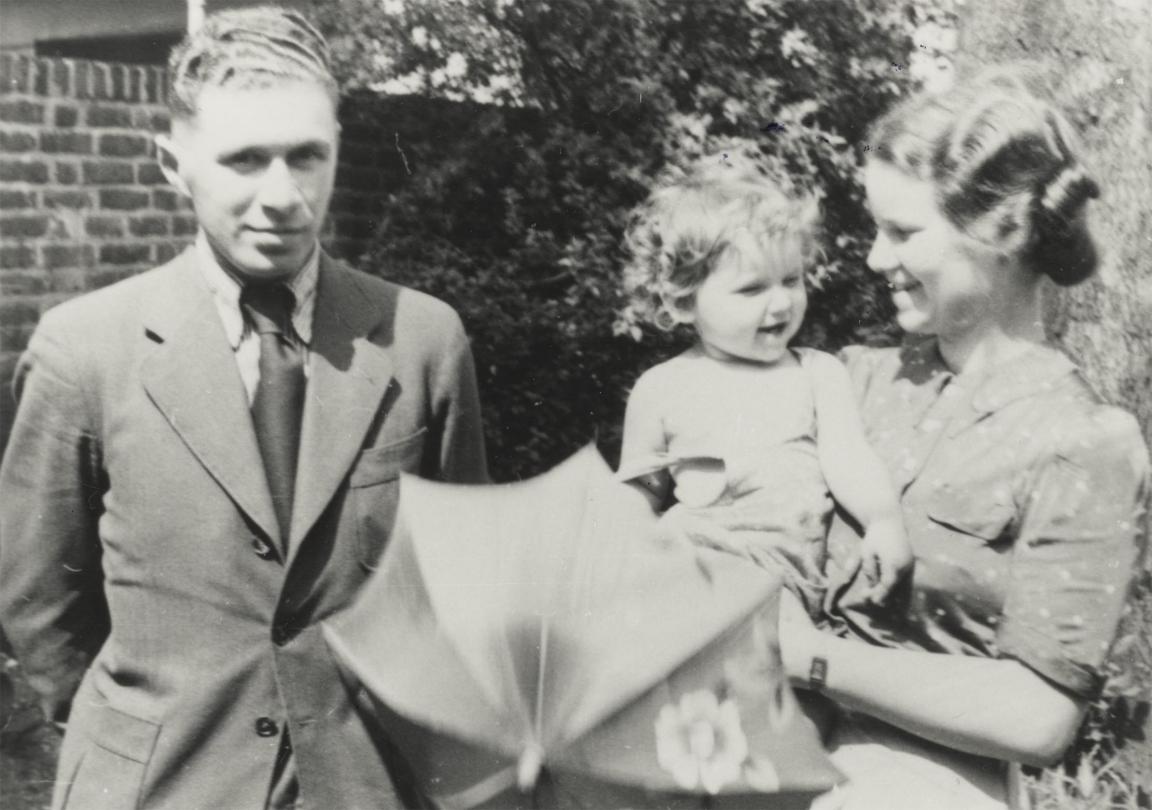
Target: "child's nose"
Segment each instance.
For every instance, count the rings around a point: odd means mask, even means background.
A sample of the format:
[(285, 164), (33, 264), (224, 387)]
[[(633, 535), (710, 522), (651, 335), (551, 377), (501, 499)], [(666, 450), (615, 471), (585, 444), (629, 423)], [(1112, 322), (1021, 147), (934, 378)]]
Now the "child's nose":
[(792, 298), (789, 291), (778, 285), (771, 288), (768, 293), (767, 302), (765, 309), (768, 316), (772, 317), (776, 317), (789, 311), (792, 306)]

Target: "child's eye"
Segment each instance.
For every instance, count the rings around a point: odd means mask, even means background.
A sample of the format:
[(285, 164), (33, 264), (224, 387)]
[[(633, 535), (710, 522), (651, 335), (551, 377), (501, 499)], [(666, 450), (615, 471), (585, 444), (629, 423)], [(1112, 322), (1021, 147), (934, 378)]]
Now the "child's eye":
[(792, 289), (799, 287), (803, 285), (803, 278), (799, 275), (791, 275), (784, 278), (781, 282), (784, 287)]
[(757, 283), (758, 284), (751, 284), (740, 288), (736, 291), (738, 295), (751, 296), (758, 295), (766, 289), (765, 285)]

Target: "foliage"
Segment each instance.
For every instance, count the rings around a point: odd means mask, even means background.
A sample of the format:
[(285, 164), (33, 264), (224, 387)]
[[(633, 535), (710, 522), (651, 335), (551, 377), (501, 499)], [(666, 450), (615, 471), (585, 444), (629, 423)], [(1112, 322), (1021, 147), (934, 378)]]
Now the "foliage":
[(732, 145), (755, 148), (775, 169), (823, 192), (828, 239), (825, 259), (811, 273), (814, 298), (803, 341), (826, 348), (886, 335), (887, 299), (863, 267), (862, 255), (870, 235), (857, 178), (863, 127), (914, 81), (905, 68), (915, 27), (926, 18), (923, 4), (852, 0), (432, 0), (422, 1), (314, 0), (314, 12), (332, 40), (345, 89), (398, 89), (451, 99), (482, 100), (452, 148), (409, 160), (413, 175), (388, 198), (369, 266), (387, 267), (388, 276), (443, 297), (462, 311), (477, 355), (494, 469), (504, 479), (536, 473), (596, 435), (612, 455), (627, 391), (640, 370), (675, 350), (676, 339), (626, 328), (619, 282), (623, 228), (661, 169)]

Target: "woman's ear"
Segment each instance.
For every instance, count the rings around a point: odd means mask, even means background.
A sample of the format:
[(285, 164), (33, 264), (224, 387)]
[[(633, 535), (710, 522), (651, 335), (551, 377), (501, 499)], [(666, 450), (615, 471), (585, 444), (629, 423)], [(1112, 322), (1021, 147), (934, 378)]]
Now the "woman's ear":
[(181, 164), (184, 160), (183, 149), (168, 135), (158, 134), (153, 138), (157, 149), (157, 159), (162, 172), (169, 183), (185, 196), (190, 197), (190, 191), (181, 173)]
[(981, 217), (970, 230), (980, 241), (1005, 255), (1013, 256), (1022, 252), (1030, 242), (1034, 226), (1032, 219), (1032, 199), (1030, 194), (1016, 194), (1006, 199), (998, 206)]

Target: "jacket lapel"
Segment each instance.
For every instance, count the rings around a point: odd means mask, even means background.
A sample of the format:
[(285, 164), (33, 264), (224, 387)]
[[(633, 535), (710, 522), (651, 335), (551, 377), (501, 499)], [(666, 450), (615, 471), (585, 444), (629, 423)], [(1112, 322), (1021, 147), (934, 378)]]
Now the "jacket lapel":
[(304, 413), (289, 545), (290, 560), (347, 475), (361, 449), (362, 443), (392, 378), (391, 362), (386, 350), (369, 339), (389, 314), (383, 310), (378, 298), (362, 290), (353, 272), (322, 254), (313, 324), (309, 379)]
[(198, 274), (193, 251), (187, 251), (169, 266), (173, 278), (147, 307), (144, 318), (146, 334), (140, 337), (155, 344), (141, 368), (142, 381), (147, 393), (175, 431), (213, 477), (247, 515), (278, 546), (279, 530), (252, 424), (245, 390), (232, 352), (210, 294)]

